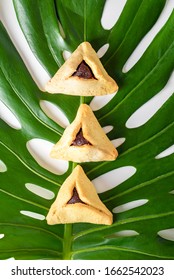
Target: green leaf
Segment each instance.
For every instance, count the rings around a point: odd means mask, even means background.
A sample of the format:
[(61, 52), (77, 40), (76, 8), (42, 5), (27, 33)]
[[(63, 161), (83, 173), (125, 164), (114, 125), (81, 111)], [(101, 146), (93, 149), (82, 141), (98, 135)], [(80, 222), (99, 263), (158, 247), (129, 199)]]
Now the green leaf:
[[(174, 153), (157, 160), (156, 156), (174, 144), (174, 116), (173, 111), (174, 97), (173, 93), (158, 111), (144, 124), (130, 129), (125, 125), (134, 112), (165, 88), (174, 68), (174, 41), (173, 37), (174, 13), (173, 11), (166, 23), (158, 33), (137, 63), (126, 74), (122, 70), (127, 60), (143, 38), (155, 24), (164, 8), (166, 1), (162, 0), (128, 0), (116, 24), (109, 30), (104, 30), (101, 24), (101, 19), (106, 0), (65, 1), (40, 0), (13, 0), (15, 11), (21, 28), (32, 51), (38, 60), (50, 75), (54, 74), (63, 62), (63, 50), (74, 51), (77, 46), (86, 39), (90, 42), (96, 51), (105, 44), (109, 42), (109, 49), (101, 60), (107, 71), (117, 82), (119, 86), (119, 91), (110, 102), (102, 108), (94, 112), (102, 126), (112, 125), (113, 129), (107, 135), (112, 140), (124, 137), (126, 141), (118, 148), (119, 156), (114, 162), (84, 163), (82, 165), (89, 179), (93, 180), (106, 173), (107, 180), (102, 182), (106, 191), (99, 194), (100, 198), (110, 210), (114, 212), (114, 223), (110, 226), (79, 223), (80, 224), (48, 226), (44, 218), (55, 198), (46, 198), (32, 192), (27, 186), (31, 184), (45, 189), (56, 196), (60, 186), (71, 172), (74, 164), (70, 163), (67, 171), (60, 175), (50, 171), (36, 161), (26, 147), (28, 141), (39, 138), (55, 144), (61, 136), (64, 129), (48, 117), (41, 109), (40, 102), (44, 100), (51, 102), (60, 108), (72, 123), (81, 101), (79, 97), (68, 96), (59, 94), (53, 95), (41, 92), (31, 77), (25, 65), (10, 39), (4, 27), (0, 23), (0, 100), (11, 111), (21, 124), (21, 129), (12, 128), (1, 116), (0, 123), (0, 237), (0, 259), (6, 259), (12, 257), (19, 259), (174, 259), (174, 238), (164, 239), (158, 232), (174, 229), (174, 169)], [(134, 167), (136, 171), (134, 175), (117, 186), (117, 178), (114, 178), (110, 188), (110, 172), (126, 166)], [(135, 201), (142, 202), (141, 206), (124, 211), (118, 211), (117, 207)], [(32, 212), (39, 214), (38, 219), (25, 215)], [(93, 98), (85, 98), (86, 103), (90, 103)]]

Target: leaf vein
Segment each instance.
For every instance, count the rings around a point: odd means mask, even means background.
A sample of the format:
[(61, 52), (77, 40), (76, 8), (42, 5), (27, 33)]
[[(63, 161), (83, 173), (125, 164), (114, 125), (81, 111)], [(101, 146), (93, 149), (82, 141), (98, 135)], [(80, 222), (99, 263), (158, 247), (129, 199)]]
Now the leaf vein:
[(62, 242), (63, 240), (63, 238), (56, 234), (52, 232), (40, 227), (36, 227), (28, 225), (24, 224), (26, 225), (19, 224), (7, 223), (0, 223), (0, 226), (4, 226), (17, 227), (17, 228), (20, 227), (32, 229), (37, 230), (41, 232), (43, 232), (47, 233), (51, 235), (57, 239)]
[(161, 255), (163, 256), (157, 256), (159, 255), (149, 253), (136, 250), (128, 248), (112, 246), (106, 245), (108, 246), (103, 246), (92, 248), (86, 248), (82, 250), (74, 251), (73, 250), (73, 255), (79, 254), (80, 253), (93, 252), (107, 250), (123, 251), (127, 252), (134, 253), (147, 256), (155, 257), (160, 259), (163, 258), (170, 259), (172, 258), (167, 256)]
[[(116, 228), (116, 227), (121, 225), (135, 222), (139, 222), (145, 220), (155, 219), (172, 215), (174, 215), (174, 211), (170, 211), (172, 212), (162, 213), (156, 214), (143, 216), (131, 218), (125, 219), (126, 220), (121, 220), (111, 225), (110, 224), (110, 228)], [(99, 231), (106, 230), (107, 226), (100, 226), (102, 227), (92, 228), (94, 229), (85, 230), (80, 233), (74, 235), (73, 239), (76, 240), (76, 239), (88, 234), (95, 233), (93, 232)]]

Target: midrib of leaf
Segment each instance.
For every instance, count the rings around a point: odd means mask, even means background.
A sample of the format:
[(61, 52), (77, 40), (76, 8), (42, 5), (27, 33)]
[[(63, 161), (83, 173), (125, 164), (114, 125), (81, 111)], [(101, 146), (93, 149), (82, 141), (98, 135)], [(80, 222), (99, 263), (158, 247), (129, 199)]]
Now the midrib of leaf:
[(72, 229), (73, 225), (71, 224), (65, 224), (64, 227), (64, 232), (63, 247), (63, 259), (65, 260), (69, 260), (71, 257), (71, 251), (73, 238), (72, 235)]
[[(71, 257), (71, 251), (73, 238), (72, 235), (73, 225), (71, 224), (65, 224), (64, 227), (64, 233), (63, 250), (63, 259), (65, 260), (69, 260)], [(84, 103), (85, 103), (85, 98), (84, 96), (80, 96), (80, 105)], [(76, 161), (75, 163), (74, 161), (72, 164), (72, 172), (77, 165)]]
[(50, 182), (54, 184), (55, 184), (55, 185), (60, 187), (60, 183), (59, 183), (56, 181), (54, 181), (50, 179), (49, 178), (44, 176), (33, 169), (24, 162), (19, 156), (20, 155), (18, 155), (6, 145), (1, 141), (0, 140), (0, 144), (3, 146), (17, 158), (23, 165), (33, 173), (45, 180)]
[(103, 201), (104, 202), (106, 203), (107, 202), (114, 200), (114, 199), (122, 196), (126, 194), (130, 193), (147, 186), (151, 184), (159, 181), (163, 179), (172, 176), (170, 175), (174, 175), (174, 171), (170, 171), (172, 172), (169, 172), (160, 176), (156, 177), (155, 178), (150, 180), (143, 183), (141, 183), (125, 191), (121, 192), (120, 193), (109, 198)]
[(134, 92), (135, 91), (140, 87), (142, 86), (142, 84), (146, 82), (147, 79), (148, 81), (149, 75), (150, 77), (164, 58), (165, 60), (165, 57), (170, 50), (174, 45), (174, 40), (169, 46), (162, 56), (160, 58), (155, 65), (148, 73), (128, 94), (112, 109), (107, 113), (101, 117), (99, 119), (100, 122), (103, 118), (109, 117), (109, 115), (114, 113)]
[[(143, 216), (132, 218), (125, 219), (123, 220), (117, 221), (117, 223), (110, 225), (110, 228), (115, 228), (121, 225), (131, 223), (138, 222), (140, 221), (154, 219), (168, 216), (173, 215), (174, 215), (174, 211), (171, 211), (171, 212), (156, 214)], [(88, 234), (95, 233), (97, 231), (101, 231), (106, 229), (106, 226), (100, 226), (102, 227), (92, 228), (94, 229), (85, 230), (80, 233), (74, 235), (73, 240), (77, 240), (76, 239), (86, 235)]]
[(87, 0), (84, 0), (84, 41), (87, 41)]

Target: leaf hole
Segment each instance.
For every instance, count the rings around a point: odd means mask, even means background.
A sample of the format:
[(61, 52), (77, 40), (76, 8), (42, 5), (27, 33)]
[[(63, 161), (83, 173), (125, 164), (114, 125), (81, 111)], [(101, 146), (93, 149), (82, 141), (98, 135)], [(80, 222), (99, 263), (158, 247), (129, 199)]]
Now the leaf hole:
[(174, 145), (171, 146), (156, 156), (155, 159), (160, 159), (168, 156), (174, 153)]
[(45, 199), (50, 200), (54, 198), (55, 196), (55, 194), (51, 191), (37, 185), (30, 183), (26, 183), (25, 186), (28, 190), (37, 195)]
[(143, 125), (151, 119), (155, 114), (172, 95), (173, 93), (174, 76), (174, 72), (173, 72), (168, 81), (165, 87), (157, 94), (144, 104), (137, 110), (135, 111), (127, 121), (126, 123), (126, 127), (130, 129), (139, 127)]
[(95, 96), (90, 103), (90, 106), (93, 111), (96, 111), (102, 108), (112, 100), (115, 96), (117, 92), (111, 94), (100, 96)]
[(73, 54), (72, 53), (66, 50), (64, 50), (63, 53), (63, 57), (65, 61), (69, 58), (71, 58), (69, 57)]
[(3, 239), (5, 235), (4, 234), (0, 234), (0, 239)]
[(124, 166), (126, 167), (121, 167), (108, 172), (94, 179), (92, 182), (94, 185), (98, 193), (101, 193), (109, 190), (114, 188), (130, 178), (131, 177), (136, 173), (136, 168), (132, 166)]
[(117, 138), (119, 139), (115, 139), (111, 141), (116, 149), (118, 147), (120, 146), (125, 142), (126, 138)]
[(157, 234), (164, 239), (171, 241), (174, 241), (174, 228), (169, 228), (171, 229), (167, 229), (159, 231)]
[(5, 163), (1, 160), (0, 161), (0, 173), (3, 173), (7, 171), (7, 167)]
[(109, 43), (108, 43), (104, 45), (97, 51), (97, 54), (98, 58), (102, 58), (106, 53), (109, 47)]
[(110, 30), (116, 23), (120, 16), (125, 5), (127, 1), (128, 0), (121, 0), (123, 1), (117, 0), (107, 0), (105, 3), (104, 9), (103, 12), (101, 19), (101, 23), (102, 27), (106, 30)]
[(132, 230), (125, 230), (117, 232), (116, 232), (112, 234), (105, 237), (106, 238), (108, 239), (109, 237), (109, 239), (123, 237), (130, 237), (139, 235), (140, 234), (136, 231)]
[(66, 38), (66, 36), (62, 25), (60, 21), (58, 19), (58, 25), (61, 37), (64, 39)]
[(17, 118), (7, 106), (1, 101), (0, 102), (0, 119), (1, 119), (5, 122), (11, 127), (17, 130), (21, 129), (22, 128), (21, 124)]
[(174, 195), (174, 190), (173, 190), (170, 192), (169, 193)]
[(104, 130), (105, 134), (107, 134), (111, 131), (112, 131), (114, 127), (110, 125), (106, 126), (102, 128)]
[(36, 138), (28, 141), (26, 145), (29, 152), (39, 165), (45, 169), (55, 174), (60, 175), (65, 173), (68, 169), (69, 163), (66, 161), (54, 159), (50, 157), (50, 153), (52, 149), (53, 145), (52, 143), (46, 140), (40, 139), (36, 139)]
[(137, 200), (126, 203), (116, 207), (112, 210), (114, 214), (115, 213), (120, 213), (136, 208), (141, 206), (147, 203), (149, 201), (146, 199), (139, 199), (141, 200)]
[(20, 213), (25, 216), (26, 216), (39, 220), (45, 220), (45, 216), (44, 215), (29, 211), (21, 210)]
[(68, 119), (61, 109), (61, 108), (51, 102), (45, 100), (41, 100), (40, 102), (40, 106), (44, 112), (47, 116), (58, 124), (62, 127), (64, 128), (68, 126), (69, 125), (69, 121)]

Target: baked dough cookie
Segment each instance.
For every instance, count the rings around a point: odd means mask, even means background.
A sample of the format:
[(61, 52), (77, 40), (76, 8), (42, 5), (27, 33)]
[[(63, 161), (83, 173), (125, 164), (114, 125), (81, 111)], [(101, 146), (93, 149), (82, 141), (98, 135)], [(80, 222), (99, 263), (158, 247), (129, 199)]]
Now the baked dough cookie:
[(107, 73), (99, 59), (95, 51), (92, 47), (89, 42), (82, 42), (79, 46), (72, 54), (70, 58), (63, 64), (57, 72), (52, 78), (45, 86), (45, 90), (50, 93), (61, 93), (70, 95), (87, 96), (93, 96), (104, 95), (116, 92), (119, 89), (116, 83)]
[(65, 181), (61, 187), (59, 191), (56, 199), (53, 203), (50, 209), (46, 218), (48, 224), (53, 225), (63, 223), (63, 224), (68, 223), (75, 223), (84, 222), (89, 223), (100, 224), (111, 225), (113, 221), (113, 216), (112, 214), (101, 201), (97, 194), (95, 188), (86, 175), (83, 170), (81, 166), (77, 165), (71, 174)]
[(110, 161), (115, 160), (118, 155), (118, 153), (111, 141), (108, 138), (104, 132), (94, 114), (89, 106), (85, 104), (81, 104), (77, 112), (76, 118), (74, 120), (65, 130), (62, 136), (58, 142), (53, 147), (50, 154), (51, 157), (64, 160), (76, 162), (80, 163), (81, 162), (89, 162), (106, 161)]

